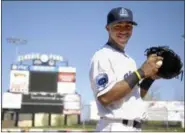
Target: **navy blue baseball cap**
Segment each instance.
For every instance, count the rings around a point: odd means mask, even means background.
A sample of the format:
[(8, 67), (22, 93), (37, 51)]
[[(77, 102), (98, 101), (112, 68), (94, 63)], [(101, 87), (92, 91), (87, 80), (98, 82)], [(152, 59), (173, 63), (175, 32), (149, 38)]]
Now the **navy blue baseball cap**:
[(123, 22), (129, 22), (133, 24), (133, 25), (137, 25), (137, 24), (133, 19), (133, 15), (132, 11), (126, 8), (122, 7), (116, 7), (118, 8), (114, 8), (108, 13), (107, 18), (107, 25), (114, 23)]

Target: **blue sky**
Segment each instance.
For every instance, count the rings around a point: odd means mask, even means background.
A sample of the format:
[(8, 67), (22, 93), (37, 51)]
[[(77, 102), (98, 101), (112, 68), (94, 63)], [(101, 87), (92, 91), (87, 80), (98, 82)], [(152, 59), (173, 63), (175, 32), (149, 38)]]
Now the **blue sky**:
[[(24, 46), (19, 46), (19, 54), (33, 53), (44, 53), (48, 54), (52, 53), (61, 55), (67, 58), (70, 66), (76, 67), (77, 73), (77, 80), (76, 84), (78, 93), (80, 93), (84, 102), (87, 103), (94, 99), (91, 89), (90, 88), (89, 75), (90, 60), (96, 50), (97, 50), (107, 42), (108, 36), (107, 32), (105, 29), (107, 13), (114, 7), (122, 6), (131, 9), (134, 15), (134, 19), (138, 24), (138, 26), (134, 28), (133, 34), (127, 45), (126, 50), (129, 55), (134, 58), (139, 68), (146, 58), (144, 54), (145, 49), (151, 46), (167, 45), (180, 55), (184, 64), (184, 40), (182, 36), (184, 33), (184, 1), (179, 2), (173, 1), (169, 1), (163, 2), (159, 1), (155, 2), (149, 1), (132, 1), (128, 2), (124, 1), (118, 1), (114, 2), (108, 1), (100, 1), (102, 2), (94, 1), (89, 2), (81, 1), (57, 1), (53, 2), (49, 1), (42, 1), (38, 2), (34, 1), (18, 1), (14, 2), (4, 1), (2, 3), (2, 90), (3, 92), (7, 90), (9, 86), (10, 72), (10, 66), (15, 59), (15, 46), (8, 43), (6, 39), (9, 37), (15, 37), (25, 39), (29, 42)], [(159, 80), (154, 83), (149, 91), (157, 91), (161, 100), (178, 100), (184, 97), (184, 82), (177, 79), (170, 80)]]

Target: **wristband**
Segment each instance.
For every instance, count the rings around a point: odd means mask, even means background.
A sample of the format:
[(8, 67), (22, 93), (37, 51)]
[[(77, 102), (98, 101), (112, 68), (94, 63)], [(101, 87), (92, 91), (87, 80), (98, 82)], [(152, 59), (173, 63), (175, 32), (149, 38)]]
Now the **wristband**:
[(141, 68), (136, 71), (140, 74), (141, 78), (141, 79), (145, 77), (145, 76), (144, 72)]
[(134, 71), (132, 74), (131, 74), (126, 78), (123, 80), (126, 81), (128, 83), (130, 88), (133, 89), (135, 85), (139, 82), (140, 79), (138, 77)]
[(140, 80), (145, 77), (144, 73), (142, 69), (137, 69), (139, 70), (134, 71), (139, 79)]
[(141, 77), (138, 71), (135, 71), (136, 74), (139, 80), (141, 80)]

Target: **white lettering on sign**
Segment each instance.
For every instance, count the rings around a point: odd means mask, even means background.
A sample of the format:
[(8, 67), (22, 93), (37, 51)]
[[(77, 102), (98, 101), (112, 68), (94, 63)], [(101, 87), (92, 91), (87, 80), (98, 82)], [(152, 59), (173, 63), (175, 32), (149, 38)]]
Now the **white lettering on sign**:
[(48, 97), (36, 96), (31, 96), (31, 99), (44, 100), (62, 100), (64, 98), (54, 97), (56, 96), (52, 97)]
[(12, 69), (15, 70), (28, 70), (28, 66), (24, 65), (12, 65)]
[(43, 54), (34, 53), (30, 54), (22, 55), (18, 56), (17, 60), (18, 58), (18, 61), (30, 60), (37, 59), (42, 59), (40, 58), (44, 55), (45, 56), (47, 56), (48, 60), (63, 61), (64, 61), (63, 57), (59, 55), (55, 55), (51, 54), (49, 55)]
[(30, 70), (37, 71), (57, 71), (57, 68), (56, 67), (46, 66), (32, 66), (31, 65)]

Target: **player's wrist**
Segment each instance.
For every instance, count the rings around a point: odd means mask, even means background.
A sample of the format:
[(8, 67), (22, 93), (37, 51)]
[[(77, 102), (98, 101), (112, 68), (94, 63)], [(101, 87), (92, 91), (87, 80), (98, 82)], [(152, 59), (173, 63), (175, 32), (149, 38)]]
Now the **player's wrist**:
[(135, 71), (134, 71), (138, 78), (140, 80), (144, 78), (145, 78), (145, 76), (144, 72), (141, 68), (137, 70)]
[(131, 89), (133, 89), (135, 85), (139, 83), (139, 82), (144, 76), (144, 72), (140, 69), (139, 69), (135, 71), (126, 78), (124, 79), (128, 84)]
[(151, 78), (146, 78), (140, 83), (140, 87), (145, 90), (149, 90), (150, 86), (152, 85), (155, 80)]

